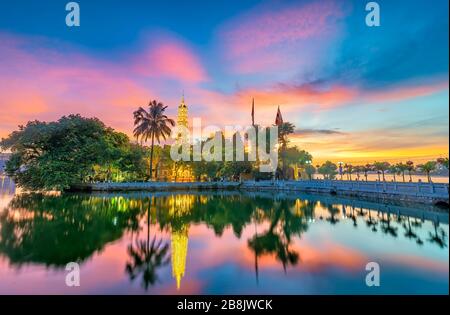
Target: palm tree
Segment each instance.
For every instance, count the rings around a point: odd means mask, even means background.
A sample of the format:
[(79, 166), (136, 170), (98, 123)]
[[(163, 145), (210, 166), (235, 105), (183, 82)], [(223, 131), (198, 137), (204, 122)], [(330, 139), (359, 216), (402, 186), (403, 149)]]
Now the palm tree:
[(385, 171), (389, 169), (390, 164), (387, 162), (375, 162), (374, 165), (374, 167), (377, 171), (382, 173), (382, 176), (384, 182), (385, 180)]
[(295, 127), (292, 123), (288, 122), (285, 122), (278, 126), (278, 141), (280, 145), (280, 149), (282, 162), (282, 173), (283, 179), (285, 179), (286, 169), (287, 168), (286, 163), (286, 152), (288, 140), (288, 135), (293, 133), (295, 128)]
[(394, 182), (396, 182), (396, 175), (398, 172), (399, 171), (397, 165), (391, 165), (390, 167), (389, 165), (389, 170), (393, 175)]
[(173, 127), (175, 125), (175, 121), (167, 117), (164, 112), (167, 107), (155, 100), (152, 100), (148, 106), (148, 111), (141, 107), (137, 110), (133, 112), (134, 118), (134, 124), (135, 128), (133, 132), (134, 136), (138, 139), (141, 138), (141, 142), (146, 141), (150, 138), (151, 140), (150, 163), (150, 180), (152, 180), (153, 160), (154, 143), (155, 137), (159, 144), (162, 137), (163, 141), (164, 140), (171, 135), (171, 129), (169, 125)]
[(344, 167), (345, 171), (347, 174), (347, 179), (351, 181), (352, 179), (351, 175), (353, 171), (353, 166), (350, 164), (345, 164)]
[(362, 165), (362, 169), (364, 173), (365, 179), (367, 182), (368, 178), (368, 172), (372, 170), (372, 165), (368, 164), (367, 164), (363, 166)]
[(396, 163), (397, 170), (398, 168), (399, 173), (401, 173), (403, 180), (404, 183), (405, 181), (405, 173), (408, 169), (408, 165), (401, 162), (397, 164)]
[(424, 164), (418, 166), (421, 170), (425, 172), (427, 176), (428, 182), (432, 182), (430, 174), (432, 171), (436, 169), (437, 162), (435, 161), (429, 161)]
[(412, 174), (411, 176), (412, 170), (413, 172), (415, 168), (414, 166), (414, 162), (412, 161), (407, 161), (406, 163), (409, 176), (409, 181), (412, 182)]
[(354, 166), (354, 171), (356, 174), (357, 179), (359, 182), (360, 176), (360, 172), (362, 171), (362, 167), (358, 165), (356, 166)]

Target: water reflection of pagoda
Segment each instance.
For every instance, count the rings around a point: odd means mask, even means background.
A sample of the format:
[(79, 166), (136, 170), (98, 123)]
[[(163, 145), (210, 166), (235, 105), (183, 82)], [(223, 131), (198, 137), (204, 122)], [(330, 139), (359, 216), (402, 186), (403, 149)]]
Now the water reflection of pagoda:
[(194, 199), (194, 195), (175, 195), (170, 197), (169, 202), (169, 214), (172, 221), (171, 226), (171, 252), (172, 276), (176, 279), (177, 289), (180, 289), (181, 280), (185, 274), (186, 260), (188, 248), (189, 232), (189, 224), (184, 222), (183, 218), (190, 214), (193, 207)]

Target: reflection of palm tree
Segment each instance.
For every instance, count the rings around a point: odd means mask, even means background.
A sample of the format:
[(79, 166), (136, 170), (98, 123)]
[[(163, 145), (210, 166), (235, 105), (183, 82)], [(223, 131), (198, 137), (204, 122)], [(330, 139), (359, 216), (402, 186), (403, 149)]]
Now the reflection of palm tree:
[(381, 221), (382, 225), (381, 227), (382, 231), (386, 234), (388, 234), (394, 237), (397, 237), (397, 228), (391, 226), (391, 222), (390, 213), (387, 213), (387, 219), (385, 220), (383, 214)]
[(163, 239), (156, 240), (156, 237), (150, 241), (150, 200), (147, 215), (147, 237), (146, 241), (136, 240), (135, 244), (128, 245), (128, 253), (131, 259), (131, 262), (127, 262), (126, 267), (126, 271), (132, 281), (142, 273), (142, 283), (144, 288), (148, 289), (149, 285), (154, 285), (158, 278), (156, 272), (159, 267), (167, 265), (170, 260), (168, 256), (169, 244), (163, 244)]
[(359, 211), (357, 211), (358, 216), (364, 217), (366, 214), (366, 213), (362, 207), (361, 206)]
[(328, 221), (333, 225), (339, 222), (339, 220), (336, 216), (340, 213), (340, 211), (336, 206), (332, 205), (327, 205), (327, 209), (330, 214), (330, 217), (326, 219)]
[(439, 229), (440, 234), (438, 234), (438, 227), (439, 223), (435, 222), (433, 222), (434, 229), (434, 233), (433, 235), (430, 231), (428, 241), (431, 243), (436, 243), (440, 248), (444, 248), (447, 247), (446, 240), (446, 236), (445, 231), (441, 228)]
[(144, 288), (146, 289), (157, 281), (157, 269), (162, 266), (168, 264), (170, 260), (168, 256), (169, 245), (167, 243), (163, 244), (161, 238), (157, 241), (155, 236), (150, 242), (148, 241), (137, 240), (134, 246), (130, 245), (128, 248), (128, 253), (131, 258), (131, 262), (127, 262), (126, 267), (126, 271), (129, 275), (130, 279), (133, 280), (142, 273), (142, 283)]
[[(352, 205), (351, 210), (352, 208), (351, 212), (351, 216), (350, 217), (353, 222), (353, 226), (356, 227), (357, 227), (357, 218), (355, 214), (354, 213), (354, 208)], [(345, 207), (343, 204), (343, 209), (345, 209)]]
[(404, 227), (406, 231), (404, 235), (406, 237), (410, 239), (415, 238), (413, 239), (417, 238), (417, 234), (412, 230), (410, 221), (410, 217), (408, 215), (407, 220), (408, 225), (404, 224), (403, 223), (403, 227)]
[(366, 224), (368, 227), (372, 227), (372, 231), (375, 232), (377, 232), (377, 228), (375, 227), (379, 224), (378, 223), (376, 220), (372, 219), (371, 215), (371, 211), (369, 209), (368, 214), (368, 218), (366, 222)]

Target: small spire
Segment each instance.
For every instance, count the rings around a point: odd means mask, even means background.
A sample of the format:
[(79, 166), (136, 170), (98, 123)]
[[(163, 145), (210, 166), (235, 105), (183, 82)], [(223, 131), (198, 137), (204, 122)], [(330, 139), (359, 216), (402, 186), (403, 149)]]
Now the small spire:
[(182, 103), (186, 102), (185, 101), (184, 96), (184, 88), (182, 91)]

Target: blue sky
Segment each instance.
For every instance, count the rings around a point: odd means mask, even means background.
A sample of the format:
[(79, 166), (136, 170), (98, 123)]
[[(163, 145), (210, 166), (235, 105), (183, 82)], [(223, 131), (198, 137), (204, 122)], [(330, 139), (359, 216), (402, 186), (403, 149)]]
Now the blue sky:
[(158, 1), (79, 1), (82, 26), (69, 28), (65, 24), (67, 1), (16, 1), (2, 4), (0, 12), (0, 97), (0, 136), (4, 136), (29, 119), (50, 120), (71, 112), (98, 117), (119, 130), (129, 133), (132, 129), (131, 112), (155, 97), (168, 105), (169, 114), (174, 116), (183, 89), (188, 103), (190, 117), (201, 117), (205, 125), (249, 124), (251, 99), (255, 98), (257, 121), (261, 124), (273, 124), (277, 106), (281, 107), (285, 119), (294, 123), (298, 129), (291, 142), (311, 152), (316, 159), (344, 159), (354, 162), (377, 159), (398, 160), (409, 158), (421, 160), (448, 155), (448, 0), (439, 0), (377, 1), (380, 6), (381, 27), (368, 27), (365, 23), (367, 1)]

